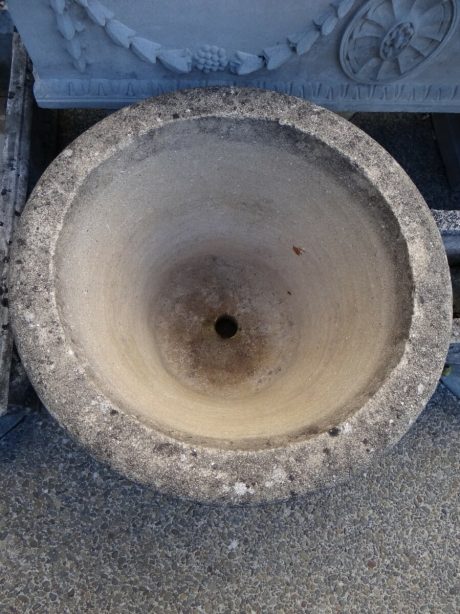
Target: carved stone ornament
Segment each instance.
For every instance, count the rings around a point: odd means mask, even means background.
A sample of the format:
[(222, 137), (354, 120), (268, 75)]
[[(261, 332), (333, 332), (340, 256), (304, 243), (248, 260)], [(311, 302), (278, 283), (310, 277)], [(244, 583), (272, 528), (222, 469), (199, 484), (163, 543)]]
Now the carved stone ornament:
[[(241, 86), (272, 90), (303, 98), (337, 111), (391, 111), (460, 113), (460, 0), (314, 0), (307, 2), (268, 3), (264, 0), (196, 0), (192, 2), (147, 0), (9, 0), (9, 10), (34, 64), (35, 77), (34, 92), (39, 105), (48, 108), (118, 108), (142, 99), (185, 88), (215, 86)], [(273, 10), (265, 11), (269, 3)]]
[[(166, 68), (178, 74), (190, 73), (194, 69), (207, 73), (227, 70), (236, 75), (244, 76), (263, 69), (275, 70), (293, 58), (308, 53), (313, 45), (322, 37), (330, 35), (339, 23), (349, 12), (357, 0), (334, 0), (329, 7), (309, 23), (305, 28), (287, 36), (285, 40), (262, 49), (256, 54), (241, 50), (229, 51), (221, 47), (207, 44), (200, 46), (193, 50), (186, 48), (173, 49), (165, 47), (159, 42), (147, 39), (116, 18), (115, 14), (97, 0), (49, 0), (50, 7), (55, 12), (57, 29), (65, 40), (66, 48), (77, 70), (83, 73), (87, 67), (88, 61), (79, 39), (79, 34), (84, 28), (83, 20), (88, 19), (102, 28), (114, 44), (125, 48), (147, 63), (154, 64), (158, 61)], [(82, 19), (78, 19), (78, 7), (83, 8)]]
[(351, 78), (361, 83), (389, 83), (402, 78), (421, 66), (439, 52), (454, 31), (457, 15), (457, 0), (370, 0), (356, 13), (344, 33), (340, 49), (340, 59), (343, 70)]

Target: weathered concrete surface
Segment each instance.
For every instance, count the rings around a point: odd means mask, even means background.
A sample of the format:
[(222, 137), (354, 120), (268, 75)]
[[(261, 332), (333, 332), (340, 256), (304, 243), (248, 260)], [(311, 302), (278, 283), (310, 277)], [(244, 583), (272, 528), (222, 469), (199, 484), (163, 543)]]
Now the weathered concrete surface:
[(155, 494), (151, 489), (140, 487), (95, 461), (45, 413), (29, 417), (0, 443), (0, 598), (2, 613), (45, 612), (49, 614), (111, 613), (242, 613), (383, 614), (442, 613), (457, 614), (460, 601), (459, 564), (460, 560), (459, 509), (460, 479), (460, 403), (440, 386), (432, 401), (402, 441), (377, 464), (355, 480), (297, 501), (258, 508), (218, 508), (186, 503)]
[(11, 255), (10, 247), (18, 221), (26, 202), (27, 196), (33, 100), (32, 91), (32, 72), (30, 62), (18, 34), (14, 33), (12, 40), (11, 70), (6, 110), (0, 181), (1, 185), (0, 220), (0, 281), (2, 298), (0, 308), (1, 331), (0, 336), (0, 415), (6, 414), (9, 402), (9, 379), (13, 350), (13, 336), (9, 321), (8, 291), (9, 264)]
[[(438, 148), (430, 114), (424, 113), (368, 113), (361, 112), (352, 114), (349, 121), (368, 134), (390, 153), (410, 177), (431, 209), (460, 209), (460, 193), (456, 193), (451, 190), (441, 156)], [(41, 110), (42, 116), (59, 117), (59, 148), (52, 157), (46, 159), (47, 164), (85, 130), (114, 111), (99, 109), (65, 109), (63, 110)], [(39, 143), (47, 142), (45, 133)], [(41, 158), (46, 157), (41, 152)]]
[[(431, 394), (443, 366), (451, 325), (451, 292), (445, 256), (436, 227), (427, 208), (416, 189), (397, 164), (368, 137), (337, 116), (296, 99), (250, 90), (206, 91), (198, 90), (150, 101), (111, 116), (67, 148), (45, 174), (30, 200), (17, 241), (12, 289), (18, 344), (25, 364), (47, 407), (96, 454), (133, 478), (171, 493), (206, 501), (259, 502), (290, 496), (345, 479), (354, 468), (367, 464), (372, 454), (397, 441), (412, 423)], [(293, 441), (273, 441), (279, 447), (233, 446), (231, 440), (218, 447), (200, 444), (197, 434), (172, 438), (165, 429), (140, 422), (125, 403), (105, 395), (93, 370), (94, 362), (81, 336), (85, 359), (80, 361), (80, 349), (66, 341), (69, 331), (64, 329), (56, 304), (57, 298), (54, 271), (61, 272), (58, 259), (50, 267), (49, 256), (54, 254), (64, 216), (89, 172), (143, 138), (157, 136), (156, 129), (182, 123), (180, 118), (207, 117), (275, 119), (281, 136), (286, 125), (298, 129), (300, 151), (306, 134), (341, 152), (334, 168), (340, 175), (342, 163), (350, 164), (344, 184), (352, 177), (350, 168), (360, 169), (358, 175), (377, 192), (376, 200), (369, 197), (369, 209), (377, 206), (375, 225), (387, 224), (381, 240), (398, 245), (387, 210), (391, 207), (407, 246), (414, 289), (410, 303), (401, 285), (394, 293), (404, 314), (413, 311), (408, 339), (395, 362), (386, 362), (377, 392), (349, 417), (338, 413), (336, 421)], [(403, 285), (409, 276), (403, 261), (404, 249), (398, 250), (396, 269)], [(97, 271), (97, 261), (87, 258), (80, 270)], [(111, 185), (109, 176), (96, 179), (96, 185)], [(289, 256), (298, 262), (300, 257), (289, 242)], [(138, 270), (129, 259), (126, 271)], [(111, 228), (105, 215), (104, 226)], [(70, 275), (61, 275), (68, 283)], [(126, 309), (121, 301), (117, 309)], [(84, 284), (78, 292), (86, 293)], [(105, 242), (111, 250), (111, 239)], [(161, 138), (151, 141), (161, 144)]]

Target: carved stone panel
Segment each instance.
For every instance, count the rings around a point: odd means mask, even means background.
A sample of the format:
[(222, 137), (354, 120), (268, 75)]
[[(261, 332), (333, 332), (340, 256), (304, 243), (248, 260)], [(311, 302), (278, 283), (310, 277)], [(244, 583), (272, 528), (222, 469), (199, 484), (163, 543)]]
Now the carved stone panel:
[(153, 95), (180, 88), (214, 85), (239, 85), (266, 88), (298, 95), (337, 110), (369, 109), (374, 110), (460, 110), (460, 32), (457, 24), (458, 0), (320, 0), (279, 2), (275, 0), (195, 0), (138, 0), (134, 3), (127, 0), (9, 0), (10, 10), (34, 63), (36, 77), (35, 94), (40, 105), (52, 107), (81, 106), (116, 107)]

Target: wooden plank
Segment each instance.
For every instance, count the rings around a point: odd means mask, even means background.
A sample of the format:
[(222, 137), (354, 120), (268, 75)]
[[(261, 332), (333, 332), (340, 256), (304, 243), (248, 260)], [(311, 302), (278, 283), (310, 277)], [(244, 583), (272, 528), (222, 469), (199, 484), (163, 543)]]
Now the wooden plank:
[(9, 324), (8, 286), (8, 276), (10, 249), (14, 229), (25, 204), (27, 195), (30, 140), (33, 98), (32, 93), (32, 77), (30, 61), (17, 33), (13, 37), (12, 60), (5, 123), (5, 136), (2, 158), (0, 200), (0, 368), (0, 415), (4, 414), (8, 407), (8, 390), (13, 344), (12, 333)]

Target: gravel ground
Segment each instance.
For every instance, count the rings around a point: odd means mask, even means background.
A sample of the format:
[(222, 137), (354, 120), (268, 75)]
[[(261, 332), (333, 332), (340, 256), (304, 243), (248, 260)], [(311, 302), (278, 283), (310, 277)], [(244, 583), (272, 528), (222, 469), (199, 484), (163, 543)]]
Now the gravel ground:
[(0, 505), (0, 552), (1, 612), (37, 613), (200, 612), (305, 612), (318, 613), (406, 612), (455, 614), (460, 611), (460, 578), (458, 573), (460, 556), (460, 403), (441, 384), (428, 407), (401, 443), (366, 473), (331, 491), (318, 492), (308, 498), (260, 508), (215, 508), (166, 498), (130, 482), (93, 460), (44, 412), (33, 413), (0, 441), (0, 488), (3, 495)]

